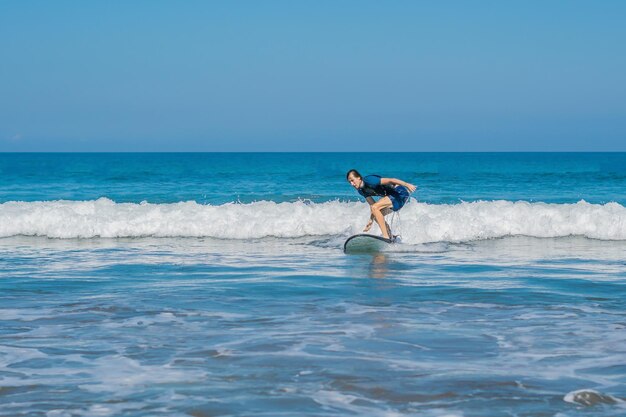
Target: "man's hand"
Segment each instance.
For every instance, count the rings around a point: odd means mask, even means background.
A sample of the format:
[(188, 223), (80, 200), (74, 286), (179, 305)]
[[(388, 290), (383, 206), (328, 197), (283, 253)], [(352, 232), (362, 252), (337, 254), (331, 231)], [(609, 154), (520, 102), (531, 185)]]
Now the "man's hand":
[(416, 186), (412, 184), (408, 183), (407, 182), (405, 186), (409, 192), (412, 193), (416, 190)]
[(363, 231), (366, 232), (368, 232), (370, 229), (373, 223), (374, 222), (370, 219), (366, 226), (365, 227)]

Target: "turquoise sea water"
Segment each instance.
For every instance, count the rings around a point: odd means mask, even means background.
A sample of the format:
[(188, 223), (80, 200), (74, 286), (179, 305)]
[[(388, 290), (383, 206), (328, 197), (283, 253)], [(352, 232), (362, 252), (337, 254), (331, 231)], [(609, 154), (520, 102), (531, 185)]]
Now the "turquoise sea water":
[[(361, 154), (0, 154), (0, 416), (380, 416), (626, 416), (626, 154)], [(368, 209), (344, 179), (349, 168), (410, 181), (419, 187), (413, 198), (391, 222), (403, 242), (375, 255), (345, 255), (340, 248), (346, 237), (361, 230), (368, 218)]]

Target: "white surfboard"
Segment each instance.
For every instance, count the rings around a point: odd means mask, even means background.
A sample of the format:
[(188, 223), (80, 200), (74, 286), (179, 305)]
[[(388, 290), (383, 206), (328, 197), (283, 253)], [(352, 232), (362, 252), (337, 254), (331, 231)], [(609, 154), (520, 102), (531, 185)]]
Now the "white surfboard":
[(368, 234), (357, 234), (348, 238), (344, 244), (344, 253), (369, 253), (381, 251), (388, 245), (393, 243), (393, 240), (384, 238), (385, 237)]

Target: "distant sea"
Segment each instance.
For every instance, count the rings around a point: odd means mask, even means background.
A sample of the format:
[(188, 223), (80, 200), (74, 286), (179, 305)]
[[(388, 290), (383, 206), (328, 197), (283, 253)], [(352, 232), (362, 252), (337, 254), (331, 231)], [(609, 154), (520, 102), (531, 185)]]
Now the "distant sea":
[[(434, 416), (626, 416), (626, 153), (101, 153), (0, 153), (0, 416)], [(368, 207), (344, 178), (351, 167), (367, 174), (398, 178), (419, 186), (406, 206), (389, 220), (402, 242), (376, 254), (346, 255), (341, 248), (346, 238), (361, 231), (369, 217)]]

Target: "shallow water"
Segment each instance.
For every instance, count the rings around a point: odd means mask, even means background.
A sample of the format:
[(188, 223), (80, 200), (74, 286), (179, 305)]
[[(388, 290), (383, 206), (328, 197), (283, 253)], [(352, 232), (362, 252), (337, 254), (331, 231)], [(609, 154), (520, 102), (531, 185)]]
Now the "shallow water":
[[(154, 416), (271, 415), (434, 415), (482, 416), (487, 415), (611, 415), (626, 413), (626, 313), (624, 295), (626, 242), (602, 242), (583, 238), (541, 239), (519, 237), (458, 244), (439, 243), (404, 247), (373, 255), (344, 256), (334, 237), (319, 239), (271, 239), (248, 241), (182, 238), (170, 239), (56, 239), (17, 237), (0, 239), (0, 326), (1, 415), (91, 416), (96, 415)], [(616, 402), (582, 405), (565, 399), (580, 390), (595, 390)]]

